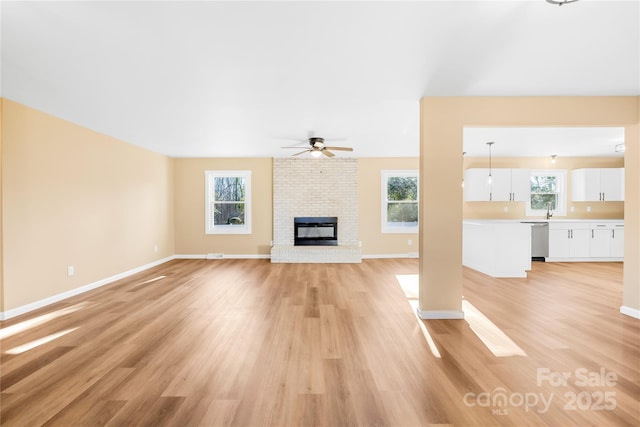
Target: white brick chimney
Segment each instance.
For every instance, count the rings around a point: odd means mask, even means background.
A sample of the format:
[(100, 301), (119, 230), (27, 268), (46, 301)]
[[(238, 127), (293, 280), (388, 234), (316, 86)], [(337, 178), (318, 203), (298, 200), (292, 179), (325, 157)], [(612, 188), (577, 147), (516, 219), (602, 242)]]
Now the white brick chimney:
[[(361, 262), (359, 235), (358, 163), (356, 158), (273, 158), (273, 231), (274, 245), (271, 252), (271, 262)], [(338, 247), (306, 247), (294, 246), (294, 217), (312, 217), (315, 216), (338, 216)]]

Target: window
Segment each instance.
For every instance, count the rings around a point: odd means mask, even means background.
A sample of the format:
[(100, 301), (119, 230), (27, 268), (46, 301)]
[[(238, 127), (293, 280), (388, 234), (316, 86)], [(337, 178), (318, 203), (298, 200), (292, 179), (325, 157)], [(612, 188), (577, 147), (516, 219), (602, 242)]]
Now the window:
[(251, 171), (205, 171), (206, 194), (205, 233), (210, 234), (251, 234), (251, 220), (250, 216), (251, 210)]
[(418, 233), (419, 199), (418, 201), (419, 188), (418, 171), (386, 171), (381, 171), (382, 209), (382, 233)]
[(566, 216), (566, 171), (562, 170), (542, 170), (540, 171), (531, 171), (530, 178), (530, 195), (527, 202), (526, 213), (529, 216), (541, 216), (546, 215), (548, 210), (552, 214), (560, 216)]

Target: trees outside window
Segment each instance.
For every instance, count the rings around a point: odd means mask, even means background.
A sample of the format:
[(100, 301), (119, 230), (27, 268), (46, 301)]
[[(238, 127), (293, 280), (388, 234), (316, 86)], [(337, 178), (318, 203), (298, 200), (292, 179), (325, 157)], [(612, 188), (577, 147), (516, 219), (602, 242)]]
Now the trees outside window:
[(418, 209), (419, 181), (417, 171), (382, 171), (381, 179), (382, 185), (382, 233), (417, 233), (418, 229), (419, 207)]
[(207, 234), (223, 233), (228, 234), (246, 234), (251, 232), (250, 211), (250, 195), (251, 171), (205, 171), (206, 187), (206, 222), (205, 226)]
[(530, 178), (530, 195), (527, 204), (527, 216), (535, 216), (546, 215), (547, 211), (553, 214), (562, 216), (566, 215), (566, 193), (565, 189), (566, 171), (558, 170), (545, 170), (541, 171), (531, 171)]

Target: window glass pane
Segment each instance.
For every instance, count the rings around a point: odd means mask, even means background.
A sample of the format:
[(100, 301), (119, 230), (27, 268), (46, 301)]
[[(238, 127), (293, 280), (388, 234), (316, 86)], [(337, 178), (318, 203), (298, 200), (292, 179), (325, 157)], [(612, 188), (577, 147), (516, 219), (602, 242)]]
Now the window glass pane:
[(557, 183), (557, 176), (551, 176), (531, 175), (531, 193), (556, 193), (558, 188)]
[(244, 177), (215, 177), (215, 201), (244, 201), (245, 197), (245, 192)]
[(387, 208), (387, 221), (390, 223), (399, 223), (416, 222), (417, 224), (418, 218), (418, 203), (388, 203)]
[(566, 178), (566, 170), (539, 170), (530, 172), (530, 194), (529, 201), (526, 206), (526, 216), (535, 216), (544, 215), (547, 210), (551, 213), (558, 216), (562, 216), (566, 215), (566, 198), (567, 198), (565, 186)]
[(214, 203), (214, 225), (242, 225), (245, 221), (245, 203)]
[(557, 194), (531, 194), (531, 209), (536, 210), (557, 210)]
[(408, 201), (415, 201), (418, 197), (418, 188), (417, 177), (389, 177), (387, 181), (387, 199), (391, 201), (399, 201), (403, 200)]

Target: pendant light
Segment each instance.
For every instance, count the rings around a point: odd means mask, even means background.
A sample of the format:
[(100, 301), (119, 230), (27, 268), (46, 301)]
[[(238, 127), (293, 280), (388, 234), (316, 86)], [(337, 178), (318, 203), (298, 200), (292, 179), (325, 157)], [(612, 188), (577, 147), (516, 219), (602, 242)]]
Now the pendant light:
[(493, 142), (489, 142), (485, 143), (489, 146), (489, 175), (488, 173), (487, 183), (490, 184), (492, 183), (492, 145), (495, 143)]

